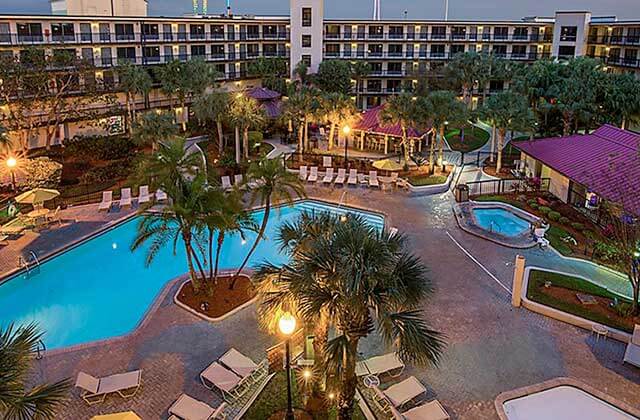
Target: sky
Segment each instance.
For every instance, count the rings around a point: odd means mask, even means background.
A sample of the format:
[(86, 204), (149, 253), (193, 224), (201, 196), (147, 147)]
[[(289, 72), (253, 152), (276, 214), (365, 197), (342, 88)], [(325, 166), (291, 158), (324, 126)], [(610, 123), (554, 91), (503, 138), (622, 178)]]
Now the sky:
[[(594, 16), (615, 15), (620, 19), (640, 20), (640, 0), (534, 0), (450, 0), (449, 18), (481, 20), (496, 19), (518, 19), (525, 16), (552, 16), (556, 10), (591, 10)], [(382, 18), (402, 18), (405, 10), (409, 18), (422, 19), (438, 19), (444, 17), (444, 0), (382, 0)], [(369, 18), (372, 13), (373, 0), (325, 0), (325, 16), (333, 18)], [(288, 14), (289, 0), (230, 0), (234, 13), (249, 13), (259, 15)], [(0, 0), (0, 14), (10, 14), (14, 13), (25, 14), (33, 13), (46, 14), (50, 12), (49, 0)], [(178, 16), (191, 11), (191, 0), (149, 0), (149, 15)], [(209, 13), (224, 12), (225, 0), (209, 0)]]

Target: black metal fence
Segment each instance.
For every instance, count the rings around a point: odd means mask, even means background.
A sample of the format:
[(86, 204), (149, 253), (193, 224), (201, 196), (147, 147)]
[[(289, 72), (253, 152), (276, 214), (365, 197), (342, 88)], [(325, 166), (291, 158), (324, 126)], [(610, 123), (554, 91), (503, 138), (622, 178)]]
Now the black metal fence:
[(533, 179), (519, 178), (506, 178), (504, 179), (474, 181), (466, 183), (469, 188), (469, 195), (473, 196), (489, 194), (496, 195), (532, 191), (549, 191), (550, 178)]

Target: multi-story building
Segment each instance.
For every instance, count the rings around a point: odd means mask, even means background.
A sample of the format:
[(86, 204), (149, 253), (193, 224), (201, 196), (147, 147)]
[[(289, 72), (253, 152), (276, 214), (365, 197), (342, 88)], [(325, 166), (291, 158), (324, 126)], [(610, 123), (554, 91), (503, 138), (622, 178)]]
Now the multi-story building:
[[(613, 17), (596, 18), (588, 12), (556, 12), (552, 18), (533, 17), (510, 21), (325, 19), (323, 0), (290, 0), (290, 16), (188, 16), (184, 17), (112, 16), (43, 16), (9, 15), (0, 16), (0, 55), (20, 56), (30, 47), (42, 48), (46, 54), (53, 54), (58, 50), (68, 50), (96, 65), (96, 81), (110, 87), (117, 85), (117, 76), (114, 68), (119, 62), (127, 61), (146, 66), (154, 66), (174, 60), (201, 58), (213, 64), (232, 87), (246, 83), (248, 63), (257, 57), (288, 57), (291, 70), (301, 61), (306, 62), (313, 73), (323, 60), (334, 59), (368, 62), (372, 70), (362, 85), (360, 108), (366, 108), (378, 104), (387, 95), (411, 88), (419, 77), (445, 64), (452, 57), (460, 52), (471, 51), (490, 53), (506, 59), (527, 62), (549, 57), (564, 58), (586, 55), (600, 58), (614, 71), (640, 71), (640, 21), (618, 21)], [(141, 107), (163, 103), (159, 92), (153, 92)], [(502, 83), (496, 81), (483, 88), (494, 91), (502, 89)], [(67, 128), (61, 130), (60, 139), (72, 135), (74, 130)], [(81, 0), (65, 0), (69, 4)]]

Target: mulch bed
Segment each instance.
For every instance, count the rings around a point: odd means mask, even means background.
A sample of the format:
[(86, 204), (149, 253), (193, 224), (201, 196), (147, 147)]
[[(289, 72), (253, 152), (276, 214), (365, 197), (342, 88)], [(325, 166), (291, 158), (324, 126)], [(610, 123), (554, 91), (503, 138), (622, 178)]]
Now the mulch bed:
[[(294, 416), (295, 420), (313, 420), (313, 418), (308, 412), (298, 409), (294, 409)], [(281, 420), (285, 418), (286, 410), (281, 410), (272, 415), (267, 419), (271, 420)]]
[(197, 312), (211, 318), (218, 318), (244, 304), (254, 298), (255, 293), (249, 277), (245, 275), (239, 275), (233, 290), (228, 289), (233, 276), (222, 276), (218, 277), (217, 284), (213, 286), (213, 292), (208, 294), (202, 289), (196, 294), (190, 281), (183, 286), (180, 293), (177, 298), (180, 302)]

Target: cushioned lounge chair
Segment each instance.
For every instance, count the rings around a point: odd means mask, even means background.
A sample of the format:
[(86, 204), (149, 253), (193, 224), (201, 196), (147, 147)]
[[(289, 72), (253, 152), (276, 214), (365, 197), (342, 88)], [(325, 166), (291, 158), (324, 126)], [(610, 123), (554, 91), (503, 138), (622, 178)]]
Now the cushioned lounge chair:
[(316, 182), (318, 179), (318, 167), (315, 166), (310, 168), (310, 173), (307, 179), (308, 182)]
[(224, 418), (223, 412), (226, 407), (226, 403), (223, 402), (219, 407), (215, 409), (205, 403), (183, 393), (171, 406), (168, 410), (168, 413), (172, 415), (169, 419), (174, 420), (178, 419), (185, 420), (199, 420), (222, 419)]
[(399, 376), (405, 368), (405, 364), (398, 357), (396, 353), (388, 353), (383, 355), (372, 357), (363, 361), (357, 362), (356, 367), (356, 376), (376, 375), (380, 375), (384, 373), (389, 373), (394, 372), (394, 377)]
[(138, 204), (140, 204), (147, 203), (151, 201), (151, 197), (149, 193), (149, 186), (147, 185), (141, 185), (139, 189)]
[(337, 174), (337, 175), (334, 181), (334, 185), (344, 185), (344, 184), (346, 177), (346, 170), (343, 168), (339, 168)]
[(331, 184), (333, 180), (334, 174), (333, 168), (329, 167), (331, 168), (327, 168), (326, 171), (325, 175), (322, 181), (325, 184)]
[(102, 210), (109, 211), (112, 205), (113, 201), (113, 192), (111, 191), (103, 191), (102, 194), (102, 200), (99, 204), (98, 209), (100, 211)]
[(450, 416), (438, 400), (435, 400), (430, 402), (420, 405), (409, 410), (401, 414), (402, 418), (408, 420), (449, 420)]
[(125, 188), (121, 189), (121, 198), (119, 202), (119, 206), (122, 207), (130, 207), (132, 204), (132, 199), (131, 188)]
[(98, 378), (83, 372), (79, 372), (77, 378), (75, 386), (82, 389), (81, 396), (89, 405), (103, 402), (108, 394), (117, 393), (125, 399), (133, 397), (137, 392), (141, 384), (141, 370), (136, 370), (130, 372), (111, 375), (106, 377)]

